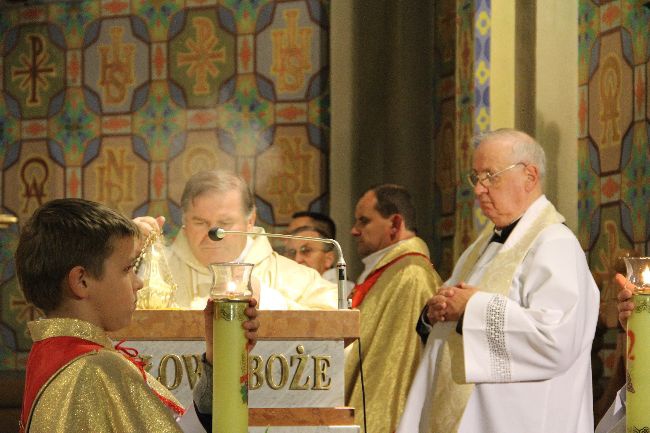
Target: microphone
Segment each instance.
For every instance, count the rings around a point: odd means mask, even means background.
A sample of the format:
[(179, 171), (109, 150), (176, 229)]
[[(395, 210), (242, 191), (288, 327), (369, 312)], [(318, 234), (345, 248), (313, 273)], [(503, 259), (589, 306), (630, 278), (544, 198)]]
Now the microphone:
[(338, 258), (336, 267), (337, 271), (338, 301), (338, 309), (348, 309), (348, 303), (345, 297), (346, 287), (346, 265), (340, 245), (337, 241), (333, 239), (293, 235), (268, 233), (264, 232), (260, 233), (234, 230), (226, 230), (219, 227), (215, 227), (208, 230), (208, 235), (211, 240), (216, 241), (222, 240), (225, 236), (230, 234), (239, 235), (263, 236), (273, 238), (294, 239), (314, 241), (324, 243), (333, 244), (336, 250)]

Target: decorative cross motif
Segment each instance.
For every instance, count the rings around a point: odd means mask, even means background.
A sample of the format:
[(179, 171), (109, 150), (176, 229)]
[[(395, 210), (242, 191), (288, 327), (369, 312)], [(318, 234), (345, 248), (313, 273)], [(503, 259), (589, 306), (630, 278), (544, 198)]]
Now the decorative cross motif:
[(24, 54), (20, 54), (19, 60), (23, 67), (12, 67), (11, 77), (14, 81), (22, 79), (19, 84), (19, 88), (24, 91), (28, 91), (27, 106), (36, 106), (41, 103), (40, 96), (40, 90), (48, 90), (49, 84), (47, 78), (56, 76), (53, 64), (49, 63), (50, 58), (49, 54), (45, 49), (45, 42), (43, 37), (38, 34), (28, 34), (27, 37), (29, 41), (30, 49), (29, 55)]
[(188, 66), (186, 73), (188, 77), (194, 78), (195, 82), (193, 88), (193, 92), (197, 95), (205, 95), (210, 93), (210, 85), (208, 81), (208, 76), (215, 78), (219, 75), (219, 69), (217, 65), (225, 63), (225, 47), (217, 47), (220, 42), (219, 38), (215, 33), (214, 25), (212, 21), (205, 17), (196, 17), (192, 20), (195, 31), (195, 39), (187, 39), (185, 42), (188, 51), (179, 53), (177, 58), (179, 66)]

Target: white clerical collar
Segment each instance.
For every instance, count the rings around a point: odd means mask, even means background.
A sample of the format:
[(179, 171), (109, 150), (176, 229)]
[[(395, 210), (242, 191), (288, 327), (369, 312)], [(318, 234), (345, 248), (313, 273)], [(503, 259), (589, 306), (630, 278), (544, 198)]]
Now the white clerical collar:
[(245, 261), (245, 257), (247, 256), (251, 249), (253, 244), (253, 240), (252, 240), (251, 236), (247, 236), (246, 240), (246, 244), (244, 248), (240, 254), (233, 262), (237, 263), (241, 263)]
[(400, 244), (406, 240), (403, 240), (398, 242), (383, 249), (377, 251), (363, 258), (362, 261), (365, 266), (364, 270), (361, 274), (357, 280), (357, 284), (363, 282), (370, 272), (385, 255)]

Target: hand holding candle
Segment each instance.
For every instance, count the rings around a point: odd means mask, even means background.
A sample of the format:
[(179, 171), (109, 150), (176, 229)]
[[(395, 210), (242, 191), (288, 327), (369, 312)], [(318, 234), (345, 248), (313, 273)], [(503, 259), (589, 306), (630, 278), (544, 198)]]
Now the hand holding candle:
[[(623, 281), (623, 288), (619, 294), (619, 317), (623, 323), (625, 318), (629, 316), (627, 323), (627, 341), (626, 426), (628, 432), (635, 431), (645, 431), (650, 429), (650, 413), (647, 409), (647, 399), (650, 394), (650, 258), (629, 258), (624, 258), (627, 270), (627, 279), (629, 283)], [(630, 302), (623, 299), (629, 289), (632, 293), (632, 304), (629, 312), (626, 308)], [(621, 283), (620, 279), (617, 275), (617, 282)]]
[[(248, 340), (247, 345), (247, 350), (250, 351), (255, 345), (257, 341), (257, 331), (259, 328), (259, 322), (257, 319), (258, 314), (257, 305), (257, 299), (251, 298), (244, 312), (248, 319), (242, 325), (245, 330), (245, 336)], [(204, 309), (205, 340), (206, 342), (206, 359), (211, 366), (213, 363), (213, 327), (214, 301), (209, 298)]]
[(248, 433), (248, 349), (250, 342), (247, 333), (251, 331), (244, 325), (247, 320), (245, 312), (253, 302), (250, 279), (253, 265), (242, 263), (214, 263), (210, 265), (213, 274), (213, 283), (211, 291), (213, 310), (213, 345), (212, 349), (213, 379), (213, 414), (212, 429), (213, 433)]
[(634, 308), (634, 304), (632, 300), (635, 288), (623, 275), (617, 273), (614, 278), (615, 282), (619, 287), (617, 298), (618, 319), (623, 329), (627, 329), (627, 322)]

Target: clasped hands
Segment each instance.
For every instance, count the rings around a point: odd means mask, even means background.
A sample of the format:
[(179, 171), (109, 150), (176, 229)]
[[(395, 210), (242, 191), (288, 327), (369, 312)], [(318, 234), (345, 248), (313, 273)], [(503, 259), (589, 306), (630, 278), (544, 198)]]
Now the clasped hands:
[(427, 318), (431, 326), (437, 322), (454, 321), (458, 320), (465, 310), (468, 301), (479, 289), (462, 281), (454, 286), (444, 286), (440, 288), (434, 296), (427, 301)]

